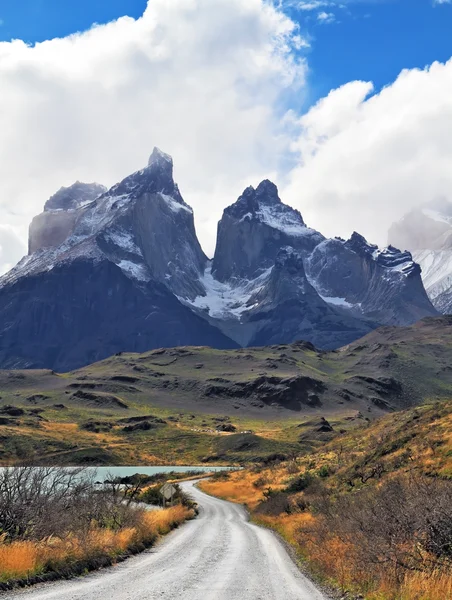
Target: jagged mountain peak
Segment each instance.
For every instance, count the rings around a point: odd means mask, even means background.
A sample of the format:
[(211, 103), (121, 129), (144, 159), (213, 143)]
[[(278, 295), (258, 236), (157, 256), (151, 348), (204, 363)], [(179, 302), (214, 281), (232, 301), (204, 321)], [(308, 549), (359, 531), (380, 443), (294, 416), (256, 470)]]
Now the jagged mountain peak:
[(256, 193), (256, 197), (259, 203), (272, 204), (280, 204), (282, 203), (279, 197), (278, 192), (278, 188), (274, 183), (267, 179), (264, 179), (258, 186), (255, 191)]
[(175, 201), (187, 206), (181, 196), (178, 187), (175, 183), (173, 177), (173, 162), (171, 157), (158, 149), (154, 148), (146, 167), (130, 175), (114, 186), (106, 193), (110, 196), (123, 196), (128, 195), (130, 199), (134, 199), (146, 193), (149, 194), (161, 193), (172, 197)]
[(401, 250), (390, 244), (385, 248), (381, 249), (376, 245), (369, 243), (360, 233), (354, 232), (349, 240), (345, 242), (345, 247), (362, 256), (365, 256), (374, 261), (380, 266), (407, 276), (420, 275), (421, 271), (419, 265), (413, 261), (413, 258), (410, 252)]
[(286, 229), (289, 227), (306, 227), (301, 215), (298, 211), (287, 205), (283, 204), (279, 196), (278, 189), (274, 183), (267, 179), (261, 182), (255, 189), (253, 186), (248, 186), (236, 202), (225, 209), (224, 214), (237, 219), (244, 219), (260, 221), (272, 227), (279, 229)]
[(148, 162), (148, 167), (153, 167), (151, 166), (157, 165), (162, 166), (167, 168), (169, 167), (173, 168), (173, 161), (172, 157), (168, 154), (162, 151), (158, 147), (154, 147), (153, 151), (150, 156)]
[(85, 183), (77, 181), (69, 187), (62, 187), (53, 195), (48, 199), (44, 206), (44, 211), (47, 212), (53, 210), (73, 210), (81, 207), (91, 202), (107, 191), (106, 187), (97, 183)]

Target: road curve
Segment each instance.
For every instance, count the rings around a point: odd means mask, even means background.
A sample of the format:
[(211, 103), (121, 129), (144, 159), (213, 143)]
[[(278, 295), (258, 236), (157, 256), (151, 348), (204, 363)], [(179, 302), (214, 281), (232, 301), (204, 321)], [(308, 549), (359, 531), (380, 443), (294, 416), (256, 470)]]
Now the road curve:
[(169, 535), (153, 549), (113, 567), (76, 580), (47, 584), (26, 590), (7, 594), (8, 599), (63, 600), (175, 600), (180, 598), (184, 600), (327, 600), (325, 596), (298, 570), (281, 543), (271, 532), (248, 522), (245, 510), (240, 506), (205, 495), (193, 486), (193, 482), (187, 482), (182, 485), (200, 504), (200, 516)]

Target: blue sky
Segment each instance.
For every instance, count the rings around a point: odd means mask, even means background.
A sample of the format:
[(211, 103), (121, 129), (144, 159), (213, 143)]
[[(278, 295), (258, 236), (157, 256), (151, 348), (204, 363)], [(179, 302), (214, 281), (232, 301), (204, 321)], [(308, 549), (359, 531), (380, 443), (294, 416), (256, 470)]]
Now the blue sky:
[[(281, 0), (286, 12), (300, 24), (300, 31), (311, 45), (309, 49), (302, 49), (309, 59), (309, 104), (346, 82), (356, 80), (373, 81), (377, 90), (395, 80), (402, 69), (422, 68), (436, 60), (444, 62), (452, 56), (452, 0), (359, 0)], [(18, 38), (33, 43), (66, 35), (87, 29), (94, 23), (105, 23), (125, 15), (136, 17), (142, 16), (148, 0), (43, 0), (0, 0), (0, 41)]]
[[(13, 265), (25, 253), (28, 225), (54, 191), (78, 180), (111, 185), (145, 164), (154, 144), (174, 156), (175, 174), (186, 201), (194, 208), (197, 232), (207, 253), (212, 255), (216, 226), (224, 207), (232, 203), (248, 185), (270, 178), (279, 186), (282, 200), (300, 210), (307, 223), (326, 235), (348, 237), (354, 229), (381, 246), (386, 243), (388, 227), (408, 210), (439, 196), (452, 199), (452, 103), (452, 0), (149, 0), (61, 0), (0, 0), (0, 41), (17, 41), (0, 45), (0, 161), (0, 273)], [(72, 38), (66, 36), (87, 30), (95, 23), (109, 25)], [(140, 21), (117, 19), (126, 15)]]

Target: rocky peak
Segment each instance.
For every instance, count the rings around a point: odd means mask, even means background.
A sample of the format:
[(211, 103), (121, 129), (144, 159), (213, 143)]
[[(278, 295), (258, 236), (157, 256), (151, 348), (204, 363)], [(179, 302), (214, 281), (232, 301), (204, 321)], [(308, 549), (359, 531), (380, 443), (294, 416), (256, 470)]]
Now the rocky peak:
[(93, 201), (107, 190), (105, 186), (95, 183), (91, 183), (89, 184), (78, 181), (68, 187), (63, 187), (46, 201), (43, 211), (47, 212), (53, 210), (75, 210)]
[(322, 235), (306, 226), (300, 213), (289, 206), (282, 203), (278, 195), (277, 186), (269, 180), (263, 180), (256, 189), (251, 186), (246, 189), (236, 202), (224, 210), (223, 216), (218, 226), (217, 244), (213, 263), (212, 272), (221, 282), (231, 278), (255, 278), (263, 270), (272, 266), (280, 249), (286, 246), (290, 246), (303, 253), (308, 253), (324, 239)]
[(284, 205), (279, 197), (277, 186), (272, 182), (268, 180), (263, 180), (256, 189), (252, 186), (247, 187), (235, 203), (225, 209), (224, 214), (238, 219), (245, 218), (249, 220), (254, 219), (265, 222), (265, 214), (269, 211), (281, 214), (286, 213), (290, 213), (298, 225), (304, 226), (304, 222), (299, 212), (286, 205)]
[(278, 188), (274, 183), (269, 180), (263, 180), (257, 187), (255, 192), (258, 203), (271, 204), (282, 204), (278, 194)]
[(161, 168), (171, 169), (171, 178), (172, 176), (173, 164), (173, 160), (171, 156), (161, 151), (158, 147), (154, 147), (153, 151), (150, 156), (148, 162), (148, 167), (152, 167), (157, 164)]
[(178, 187), (173, 178), (173, 161), (171, 157), (155, 147), (152, 153), (145, 168), (132, 174), (111, 188), (108, 193), (109, 196), (123, 196), (127, 195), (130, 199), (135, 199), (146, 194), (163, 194), (172, 198), (172, 200), (187, 208), (189, 207), (183, 200)]
[[(87, 202), (77, 210), (51, 210), (34, 219), (30, 229), (30, 255), (41, 249), (49, 250), (27, 264), (27, 273), (45, 270), (62, 262), (67, 264), (82, 257), (91, 260), (106, 260), (116, 265), (138, 285), (144, 285), (151, 280), (163, 284), (179, 297), (193, 298), (202, 293), (203, 288), (199, 280), (204, 271), (207, 259), (202, 250), (196, 235), (192, 209), (185, 203), (173, 178), (172, 158), (155, 148), (145, 168), (132, 174), (96, 198), (94, 202)], [(14, 275), (20, 277), (24, 270), (19, 268)]]
[(349, 240), (345, 242), (346, 246), (351, 250), (361, 255), (372, 255), (374, 251), (378, 250), (378, 246), (368, 243), (366, 239), (360, 234), (354, 231)]

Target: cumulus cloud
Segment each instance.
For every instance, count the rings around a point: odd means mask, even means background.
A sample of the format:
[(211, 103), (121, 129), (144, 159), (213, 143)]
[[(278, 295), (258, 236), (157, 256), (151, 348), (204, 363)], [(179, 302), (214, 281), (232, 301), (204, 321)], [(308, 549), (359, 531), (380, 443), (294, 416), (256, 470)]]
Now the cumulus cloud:
[[(174, 156), (175, 174), (185, 198), (195, 209), (198, 232), (207, 252), (212, 253), (217, 220), (223, 207), (232, 202), (246, 185), (275, 174), (286, 153), (289, 134), (280, 122), (284, 112), (282, 98), (284, 92), (302, 93), (306, 69), (305, 62), (294, 49), (303, 47), (303, 41), (294, 23), (279, 10), (263, 0), (152, 0), (139, 20), (126, 17), (82, 33), (29, 46), (19, 40), (0, 43), (0, 126), (2, 141), (0, 148), (0, 223), (7, 223), (26, 238), (28, 224), (50, 195), (63, 185), (69, 185), (78, 179), (111, 185), (129, 173), (142, 167), (155, 144)], [(20, 248), (16, 244), (2, 264), (20, 259)], [(7, 243), (4, 230), (0, 235), (2, 246)]]
[(332, 3), (326, 0), (311, 0), (313, 1), (305, 0), (307, 1), (302, 1), (297, 3), (296, 5), (298, 9), (306, 11), (311, 11), (316, 10), (322, 7), (328, 6), (332, 5), (330, 4)]
[(317, 14), (317, 19), (320, 23), (325, 24), (329, 24), (335, 21), (335, 17), (334, 13), (322, 11)]
[(347, 236), (356, 229), (372, 240), (385, 245), (389, 225), (414, 206), (431, 200), (438, 195), (452, 200), (452, 136), (448, 135), (452, 128), (452, 106), (449, 99), (452, 89), (452, 59), (445, 64), (436, 63), (423, 70), (404, 70), (394, 83), (375, 93), (371, 83), (360, 81), (351, 82), (331, 92), (297, 121), (301, 131), (293, 147), (299, 154), (299, 165), (290, 173), (289, 182), (284, 191), (287, 201), (301, 208), (308, 222), (330, 236), (337, 235)]
[(285, 111), (289, 100), (295, 97), (299, 107), (304, 97), (307, 66), (299, 51), (305, 44), (297, 27), (280, 9), (263, 0), (152, 0), (141, 19), (125, 18), (67, 38), (52, 40), (30, 47), (21, 41), (0, 44), (0, 165), (0, 271), (6, 269), (23, 255), (29, 222), (52, 193), (78, 179), (110, 185), (144, 165), (154, 144), (174, 155), (175, 174), (185, 198), (195, 209), (196, 225), (203, 247), (212, 254), (217, 221), (224, 207), (234, 201), (245, 187), (267, 177), (278, 182), (283, 200), (300, 210), (309, 224), (330, 236), (347, 236), (355, 230), (384, 245), (389, 225), (413, 206), (442, 195), (452, 200), (452, 103), (452, 60), (445, 64), (436, 63), (423, 70), (404, 70), (394, 83), (375, 93), (371, 82), (353, 81), (331, 92), (303, 115)]

